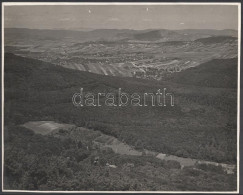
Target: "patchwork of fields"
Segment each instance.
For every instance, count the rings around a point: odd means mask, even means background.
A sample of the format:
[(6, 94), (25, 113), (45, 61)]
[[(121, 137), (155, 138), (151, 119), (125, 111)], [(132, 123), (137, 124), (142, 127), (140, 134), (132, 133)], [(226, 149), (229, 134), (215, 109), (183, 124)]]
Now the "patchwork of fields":
[(153, 41), (129, 39), (119, 40), (102, 40), (102, 34), (97, 41), (86, 40), (82, 38), (78, 39), (74, 35), (67, 38), (64, 35), (62, 42), (54, 38), (46, 40), (37, 36), (26, 40), (16, 38), (11, 35), (6, 34), (5, 52), (11, 52), (21, 56), (40, 60), (68, 68), (82, 71), (86, 71), (98, 74), (125, 77), (133, 77), (146, 78), (160, 80), (174, 72), (178, 72), (198, 65), (209, 61), (213, 59), (221, 59), (234, 58), (238, 56), (237, 47), (237, 38), (232, 36), (216, 36), (210, 33), (205, 35), (197, 36), (191, 39), (183, 35), (179, 40), (175, 41), (160, 39)]

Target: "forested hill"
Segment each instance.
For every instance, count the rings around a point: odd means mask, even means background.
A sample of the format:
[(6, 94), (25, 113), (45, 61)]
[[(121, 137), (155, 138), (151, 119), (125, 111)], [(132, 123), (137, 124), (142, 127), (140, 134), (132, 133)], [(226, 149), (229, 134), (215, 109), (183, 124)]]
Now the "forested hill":
[[(199, 86), (197, 82), (193, 81), (188, 79), (211, 76), (215, 79), (219, 79), (216, 66), (222, 66), (221, 73), (227, 75), (231, 73), (231, 66), (227, 70), (226, 65), (230, 65), (230, 61), (236, 62), (235, 59), (223, 61), (214, 66), (213, 64), (199, 67), (201, 72), (191, 71), (190, 75), (182, 78), (183, 72), (174, 77), (174, 81), (178, 81), (180, 83), (164, 82), (131, 78), (126, 78), (107, 76), (68, 69), (28, 58), (21, 57), (10, 54), (5, 54), (4, 77), (4, 90), (5, 94), (4, 111), (4, 117), (5, 125), (18, 125), (30, 121), (53, 121), (60, 122), (82, 126), (101, 131), (106, 134), (111, 135), (128, 144), (140, 149), (146, 149), (180, 156), (213, 161), (218, 162), (228, 162), (232, 163), (236, 162), (236, 140), (237, 134), (236, 127), (237, 90), (232, 88), (218, 88)], [(86, 107), (78, 108), (72, 105), (72, 98), (73, 94), (79, 92), (82, 86), (86, 92), (102, 93), (113, 92), (117, 93), (117, 89), (121, 88), (127, 93), (155, 93), (159, 89), (167, 88), (168, 92), (174, 93), (175, 99), (175, 106), (152, 107), (149, 101), (147, 107), (136, 107), (132, 106), (122, 107), (110, 107), (106, 106), (96, 107)], [(189, 84), (183, 85), (183, 79)], [(218, 83), (215, 80), (212, 84)]]
[(237, 58), (234, 58), (230, 59), (216, 59), (202, 64), (196, 67), (190, 68), (184, 71), (173, 74), (169, 80), (173, 82), (192, 85), (201, 86), (220, 88), (237, 88), (237, 73), (238, 65)]

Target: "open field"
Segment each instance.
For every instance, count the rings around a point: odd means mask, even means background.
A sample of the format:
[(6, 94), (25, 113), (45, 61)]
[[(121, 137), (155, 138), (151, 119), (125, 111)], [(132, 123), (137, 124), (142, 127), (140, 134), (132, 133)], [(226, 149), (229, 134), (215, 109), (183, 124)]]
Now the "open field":
[(55, 130), (63, 129), (67, 129), (73, 127), (73, 125), (64, 124), (56, 123), (52, 121), (33, 121), (23, 124), (22, 126), (28, 129), (30, 129), (36, 133), (39, 134), (45, 135), (49, 134)]

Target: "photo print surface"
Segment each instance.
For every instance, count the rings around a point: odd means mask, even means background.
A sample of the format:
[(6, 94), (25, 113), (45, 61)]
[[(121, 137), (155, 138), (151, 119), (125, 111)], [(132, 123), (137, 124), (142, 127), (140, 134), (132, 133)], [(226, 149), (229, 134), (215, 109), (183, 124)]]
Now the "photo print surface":
[(2, 8), (2, 134), (2, 171), (3, 191), (8, 192), (153, 192), (239, 192), (239, 124), (240, 34), (241, 11), (239, 3), (59, 3), (36, 3), (3, 3)]

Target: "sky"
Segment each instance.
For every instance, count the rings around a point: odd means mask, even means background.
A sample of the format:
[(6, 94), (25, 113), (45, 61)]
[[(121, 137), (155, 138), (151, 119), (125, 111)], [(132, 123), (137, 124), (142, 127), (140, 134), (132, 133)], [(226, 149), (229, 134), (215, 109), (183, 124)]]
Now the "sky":
[(74, 30), (97, 29), (135, 29), (139, 30), (144, 29), (224, 29), (233, 29), (237, 30), (238, 26), (238, 9), (237, 5), (152, 5), (150, 4), (144, 5), (83, 5), (38, 5), (4, 6), (4, 24), (5, 28), (20, 28), (43, 29), (70, 29)]

